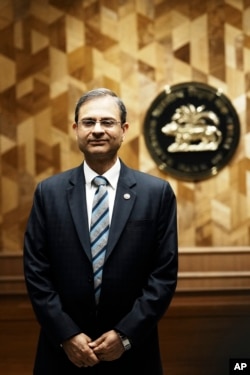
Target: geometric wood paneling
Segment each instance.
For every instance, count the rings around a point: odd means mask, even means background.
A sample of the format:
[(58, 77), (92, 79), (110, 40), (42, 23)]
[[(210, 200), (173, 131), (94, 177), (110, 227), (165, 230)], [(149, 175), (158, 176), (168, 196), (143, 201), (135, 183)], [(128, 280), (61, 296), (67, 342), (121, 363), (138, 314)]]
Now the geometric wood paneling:
[[(0, 229), (0, 251), (21, 252), (23, 233), (31, 205), (33, 193), (36, 183), (46, 177), (80, 164), (82, 157), (77, 147), (71, 125), (73, 121), (75, 101), (87, 90), (105, 86), (117, 92), (125, 102), (131, 127), (120, 152), (121, 157), (130, 166), (169, 180), (177, 194), (178, 208), (179, 243), (181, 247), (235, 247), (250, 246), (250, 0), (137, 1), (133, 0), (120, 2), (104, 0), (83, 1), (79, 0), (41, 0), (19, 1), (4, 0), (0, 2)], [(220, 87), (230, 99), (238, 112), (241, 124), (241, 137), (238, 149), (232, 160), (217, 176), (197, 183), (178, 181), (158, 169), (146, 148), (142, 131), (144, 117), (150, 104), (165, 86), (193, 80)]]

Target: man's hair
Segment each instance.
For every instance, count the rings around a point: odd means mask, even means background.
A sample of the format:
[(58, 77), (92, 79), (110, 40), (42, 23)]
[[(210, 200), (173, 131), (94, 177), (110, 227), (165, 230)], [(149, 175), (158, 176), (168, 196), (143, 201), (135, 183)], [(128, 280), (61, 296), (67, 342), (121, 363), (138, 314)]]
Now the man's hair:
[(79, 111), (81, 106), (88, 101), (92, 100), (93, 99), (101, 97), (108, 96), (114, 97), (117, 104), (119, 108), (120, 112), (121, 124), (124, 124), (126, 121), (126, 117), (127, 113), (126, 108), (122, 100), (112, 91), (108, 89), (104, 88), (97, 88), (99, 89), (95, 89), (88, 92), (82, 96), (81, 96), (76, 105), (75, 110), (75, 122), (77, 125), (78, 121)]

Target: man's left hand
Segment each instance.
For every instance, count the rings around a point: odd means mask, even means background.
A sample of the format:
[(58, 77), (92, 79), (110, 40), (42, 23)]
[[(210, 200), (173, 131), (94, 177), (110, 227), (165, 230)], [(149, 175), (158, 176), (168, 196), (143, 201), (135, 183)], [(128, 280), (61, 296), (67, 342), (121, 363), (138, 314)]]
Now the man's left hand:
[(119, 335), (113, 330), (112, 330), (105, 333), (97, 339), (96, 340), (89, 343), (89, 347), (93, 350), (97, 357), (102, 361), (112, 361), (117, 359), (121, 357), (121, 356), (124, 352), (124, 348), (120, 339)]

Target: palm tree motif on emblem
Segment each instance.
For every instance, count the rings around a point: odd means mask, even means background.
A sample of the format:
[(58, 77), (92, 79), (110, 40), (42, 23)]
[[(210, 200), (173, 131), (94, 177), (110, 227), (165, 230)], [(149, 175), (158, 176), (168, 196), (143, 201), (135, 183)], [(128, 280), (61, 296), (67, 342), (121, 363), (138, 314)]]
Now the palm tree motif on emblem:
[(217, 150), (222, 139), (222, 132), (218, 129), (220, 121), (217, 115), (212, 111), (206, 111), (204, 105), (196, 107), (192, 104), (186, 104), (188, 105), (183, 105), (177, 108), (171, 119), (171, 122), (163, 126), (161, 130), (165, 135), (175, 137), (174, 142), (169, 145), (167, 150), (170, 152), (190, 152), (213, 151)]

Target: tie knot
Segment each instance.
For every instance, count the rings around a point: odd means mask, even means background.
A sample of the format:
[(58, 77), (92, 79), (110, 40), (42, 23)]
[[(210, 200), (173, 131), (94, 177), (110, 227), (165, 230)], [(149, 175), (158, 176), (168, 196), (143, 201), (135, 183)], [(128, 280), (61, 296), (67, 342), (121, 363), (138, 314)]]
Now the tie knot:
[(102, 176), (96, 176), (92, 181), (94, 185), (98, 187), (102, 185), (108, 185), (108, 182), (106, 178)]

